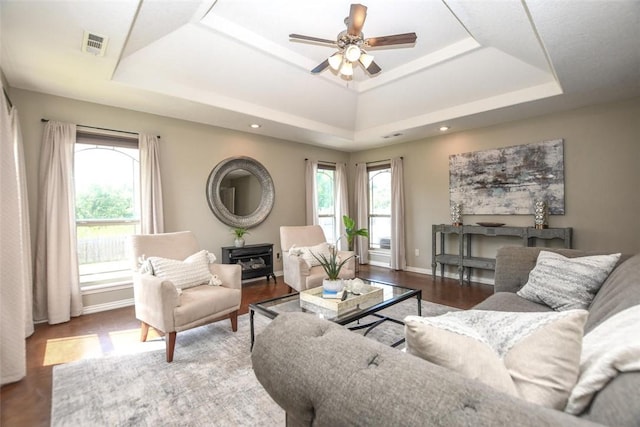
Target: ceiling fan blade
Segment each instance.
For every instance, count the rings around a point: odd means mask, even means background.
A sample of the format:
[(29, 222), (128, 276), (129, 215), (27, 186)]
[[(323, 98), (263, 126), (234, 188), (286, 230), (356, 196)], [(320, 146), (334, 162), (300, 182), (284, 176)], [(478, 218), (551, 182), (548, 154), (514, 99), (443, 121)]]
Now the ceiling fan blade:
[(337, 44), (336, 41), (309, 36), (302, 35), (296, 34), (291, 34), (290, 33), (289, 38), (303, 41), (307, 41), (334, 46)]
[(366, 69), (367, 73), (371, 75), (375, 75), (382, 71), (381, 70), (381, 69), (373, 60), (370, 65)]
[(365, 45), (372, 47), (376, 47), (392, 45), (405, 44), (410, 44), (415, 42), (417, 38), (416, 33), (412, 32), (413, 33), (408, 33), (392, 35), (388, 36), (376, 37), (369, 38), (365, 40)]
[(315, 74), (319, 73), (323, 71), (328, 67), (329, 67), (329, 62), (327, 58), (326, 60), (321, 63), (313, 69), (312, 68), (311, 73)]
[(367, 7), (361, 4), (351, 4), (350, 13), (347, 19), (348, 21), (348, 29), (347, 31), (349, 35), (356, 36), (360, 36), (366, 17)]

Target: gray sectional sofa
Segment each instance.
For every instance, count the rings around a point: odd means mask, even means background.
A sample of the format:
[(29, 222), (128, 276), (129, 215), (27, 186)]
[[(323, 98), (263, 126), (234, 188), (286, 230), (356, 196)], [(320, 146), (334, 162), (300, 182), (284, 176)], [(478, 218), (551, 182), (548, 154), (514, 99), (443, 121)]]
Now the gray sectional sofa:
[[(532, 404), (518, 398), (509, 396), (475, 380), (468, 379), (454, 372), (356, 334), (342, 327), (309, 314), (293, 313), (279, 316), (257, 338), (252, 355), (255, 375), (272, 397), (287, 413), (287, 425), (296, 426), (565, 426), (607, 425), (614, 426), (640, 426), (640, 371), (619, 374), (596, 395), (588, 409), (578, 416)], [(497, 257), (494, 295), (474, 308), (507, 311), (543, 311), (551, 309), (524, 299), (514, 294), (527, 280), (529, 272), (535, 265), (540, 248), (509, 248), (500, 248)], [(633, 257), (623, 257), (603, 285), (590, 306), (585, 334), (618, 312), (640, 303), (640, 254)], [(553, 250), (569, 257), (589, 255), (578, 250)]]

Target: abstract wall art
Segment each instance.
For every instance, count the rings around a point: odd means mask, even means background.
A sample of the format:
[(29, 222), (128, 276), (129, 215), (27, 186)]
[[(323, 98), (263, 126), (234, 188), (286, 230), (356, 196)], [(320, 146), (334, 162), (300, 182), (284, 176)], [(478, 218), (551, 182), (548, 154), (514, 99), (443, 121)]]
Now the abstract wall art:
[(563, 139), (548, 141), (468, 153), (449, 155), (449, 180), (450, 204), (461, 203), (463, 214), (507, 215), (520, 214), (527, 215), (534, 213), (534, 200), (542, 200), (546, 202), (549, 214), (562, 216), (565, 212), (564, 199), (564, 160)]

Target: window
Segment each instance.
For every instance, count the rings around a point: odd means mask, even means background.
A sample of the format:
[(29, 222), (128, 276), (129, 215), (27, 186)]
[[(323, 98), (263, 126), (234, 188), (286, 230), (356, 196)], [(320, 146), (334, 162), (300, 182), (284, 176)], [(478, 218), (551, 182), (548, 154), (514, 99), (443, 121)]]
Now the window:
[(118, 139), (105, 136), (78, 133), (75, 148), (74, 171), (75, 189), (77, 246), (81, 287), (91, 285), (119, 282), (130, 278), (131, 266), (127, 237), (140, 231), (140, 215), (139, 154), (136, 140)]
[(368, 219), (369, 217), (369, 239), (370, 249), (390, 249), (391, 237), (391, 170), (389, 165), (373, 167), (368, 168), (369, 198)]
[(317, 213), (318, 217), (318, 223), (323, 229), (326, 238), (329, 243), (336, 243), (336, 213), (335, 168), (327, 165), (318, 165), (316, 176)]

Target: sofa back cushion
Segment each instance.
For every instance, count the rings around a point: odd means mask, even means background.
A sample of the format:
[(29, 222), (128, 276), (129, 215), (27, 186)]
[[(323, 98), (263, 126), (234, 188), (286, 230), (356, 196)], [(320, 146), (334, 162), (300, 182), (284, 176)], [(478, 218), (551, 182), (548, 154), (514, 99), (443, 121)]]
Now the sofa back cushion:
[(518, 247), (506, 246), (498, 249), (496, 258), (495, 281), (494, 292), (517, 292), (527, 283), (530, 271), (535, 267), (539, 253), (543, 250), (558, 253), (569, 258), (585, 256), (589, 254), (585, 251), (570, 249), (559, 249), (528, 247)]
[(585, 329), (585, 334), (590, 331), (605, 320), (619, 312), (632, 306), (640, 304), (640, 253), (623, 262), (611, 273), (596, 295), (589, 308), (589, 317)]
[[(603, 255), (610, 254), (612, 251), (599, 251), (595, 252), (572, 249), (533, 247), (526, 247), (506, 246), (498, 249), (496, 257), (495, 279), (494, 292), (517, 292), (527, 283), (530, 271), (535, 267), (540, 251), (545, 251), (557, 253), (569, 258), (580, 257), (594, 255)], [(623, 254), (617, 264), (619, 266), (630, 257)]]
[(605, 255), (598, 255), (570, 258), (551, 251), (540, 251), (536, 265), (530, 273), (527, 283), (518, 291), (517, 295), (535, 302), (548, 305), (555, 310), (560, 311), (571, 309), (588, 309), (599, 289), (615, 267), (621, 255), (620, 253)]
[[(597, 393), (586, 412), (580, 414), (582, 418), (609, 425), (624, 426), (637, 426), (640, 418), (640, 371), (620, 373), (604, 387), (601, 391)], [(625, 261), (614, 270), (605, 282), (591, 304), (585, 330), (586, 334), (614, 315), (630, 307), (640, 304), (640, 253)]]

